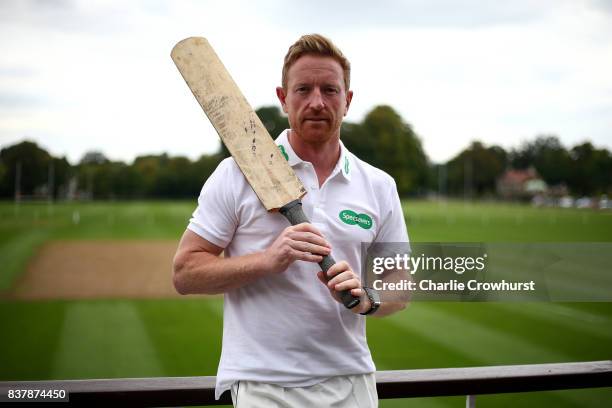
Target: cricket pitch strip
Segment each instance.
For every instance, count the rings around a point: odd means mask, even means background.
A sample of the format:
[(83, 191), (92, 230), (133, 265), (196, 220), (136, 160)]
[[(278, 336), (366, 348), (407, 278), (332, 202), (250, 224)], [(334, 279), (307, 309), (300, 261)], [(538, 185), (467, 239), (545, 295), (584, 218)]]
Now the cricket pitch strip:
[(51, 241), (43, 245), (30, 260), (21, 276), (16, 279), (11, 290), (3, 294), (4, 298), (24, 300), (63, 299), (160, 298), (179, 297), (173, 286), (172, 279), (172, 260), (177, 247), (178, 241)]

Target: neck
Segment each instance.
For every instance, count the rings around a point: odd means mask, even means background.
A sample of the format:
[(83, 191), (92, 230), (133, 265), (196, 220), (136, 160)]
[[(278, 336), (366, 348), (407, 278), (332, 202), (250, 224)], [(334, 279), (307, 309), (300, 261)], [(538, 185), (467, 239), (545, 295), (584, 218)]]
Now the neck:
[(316, 172), (320, 187), (332, 171), (336, 165), (340, 157), (340, 146), (339, 137), (335, 137), (321, 143), (312, 144), (306, 142), (299, 137), (295, 137), (293, 130), (290, 130), (288, 137), (289, 142), (294, 151), (300, 159), (310, 162), (313, 166)]

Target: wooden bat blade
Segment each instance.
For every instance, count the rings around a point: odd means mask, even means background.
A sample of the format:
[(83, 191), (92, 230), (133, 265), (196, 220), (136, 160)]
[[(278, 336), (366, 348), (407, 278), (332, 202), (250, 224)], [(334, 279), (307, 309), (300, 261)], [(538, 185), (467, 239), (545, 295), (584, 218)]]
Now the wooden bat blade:
[(195, 97), (258, 197), (267, 210), (276, 210), (284, 205), (305, 195), (306, 191), (303, 185), (287, 162), (269, 134), (206, 39), (199, 37), (191, 37), (179, 42), (172, 50), (171, 57)]

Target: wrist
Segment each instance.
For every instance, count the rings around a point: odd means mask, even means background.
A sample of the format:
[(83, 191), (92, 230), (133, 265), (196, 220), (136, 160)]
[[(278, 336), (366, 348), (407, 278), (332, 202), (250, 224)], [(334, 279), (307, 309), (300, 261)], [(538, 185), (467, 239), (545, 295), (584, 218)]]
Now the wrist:
[(358, 307), (353, 308), (354, 312), (358, 314), (363, 314), (367, 312), (371, 309), (372, 305), (371, 302), (365, 292), (366, 291), (362, 289), (363, 293), (361, 297), (360, 298), (360, 302), (358, 306)]
[(252, 263), (253, 271), (254, 275), (258, 277), (262, 277), (271, 273), (272, 265), (270, 261), (270, 257), (267, 253), (267, 251), (263, 251), (255, 254), (255, 258)]
[(369, 307), (365, 310), (359, 313), (363, 315), (367, 315), (375, 313), (379, 308), (381, 304), (380, 295), (375, 289), (367, 287), (361, 287), (364, 292), (364, 298), (365, 298), (363, 303), (367, 304)]

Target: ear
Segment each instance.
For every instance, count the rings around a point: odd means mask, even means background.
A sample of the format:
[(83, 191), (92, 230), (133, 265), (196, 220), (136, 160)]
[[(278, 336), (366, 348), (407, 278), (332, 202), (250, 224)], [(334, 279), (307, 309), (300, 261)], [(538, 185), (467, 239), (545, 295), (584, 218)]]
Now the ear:
[(346, 107), (345, 109), (344, 116), (346, 116), (348, 112), (352, 99), (353, 95), (353, 91), (351, 90), (349, 90), (346, 95)]
[(286, 103), (286, 95), (285, 90), (281, 87), (277, 87), (276, 89), (276, 93), (279, 100), (282, 106), (283, 110), (284, 113), (288, 113)]

